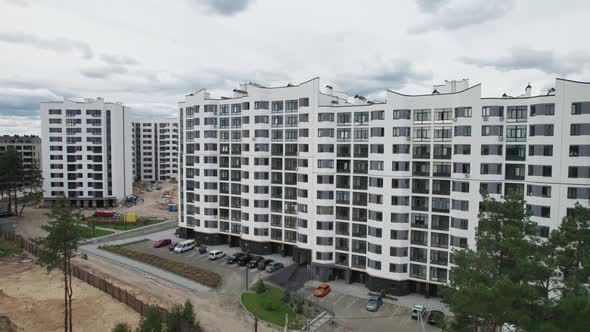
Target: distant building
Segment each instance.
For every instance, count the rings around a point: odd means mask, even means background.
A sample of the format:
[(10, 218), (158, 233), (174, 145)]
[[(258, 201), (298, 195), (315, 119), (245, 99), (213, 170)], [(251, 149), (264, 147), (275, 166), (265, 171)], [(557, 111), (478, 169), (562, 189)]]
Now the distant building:
[(36, 160), (40, 169), (41, 167), (41, 138), (33, 135), (30, 136), (26, 135), (22, 136), (16, 135), (13, 136), (5, 135), (0, 137), (0, 154), (9, 149), (14, 149), (21, 157), (23, 169), (26, 175), (30, 171), (34, 161)]
[(106, 102), (101, 98), (78, 102), (69, 100), (44, 102), (41, 103), (42, 156), (43, 160), (42, 165), (44, 180), (44, 201), (48, 205), (62, 195), (76, 207), (100, 207), (111, 206), (132, 194), (133, 172), (132, 143), (132, 130), (130, 118), (130, 109), (120, 103)]
[(178, 119), (155, 119), (153, 120), (134, 120), (132, 124), (133, 130), (134, 175), (135, 181), (149, 181), (151, 182), (177, 178), (178, 170), (178, 138), (179, 136)]
[(319, 77), (297, 85), (266, 87), (252, 83), (240, 85), (231, 98), (213, 99), (204, 89), (188, 95), (179, 104), (181, 130), (179, 188), (179, 224), (181, 236), (196, 239), (208, 245), (226, 243), (257, 254), (280, 253), (291, 256), (298, 264), (310, 264), (310, 270), (320, 280), (344, 279), (348, 282), (363, 282), (372, 290), (386, 289), (396, 294), (414, 292), (435, 294), (438, 287), (448, 284), (452, 248), (474, 247), (482, 190), (497, 198), (513, 191), (523, 196), (541, 237), (546, 237), (577, 202), (587, 206), (590, 202), (590, 83), (556, 79), (554, 89), (534, 96), (529, 85), (522, 96), (481, 98), (481, 85), (470, 86), (467, 80), (446, 82), (427, 94), (409, 95), (387, 90), (385, 102), (372, 102), (361, 96), (350, 97), (328, 86), (320, 92)]

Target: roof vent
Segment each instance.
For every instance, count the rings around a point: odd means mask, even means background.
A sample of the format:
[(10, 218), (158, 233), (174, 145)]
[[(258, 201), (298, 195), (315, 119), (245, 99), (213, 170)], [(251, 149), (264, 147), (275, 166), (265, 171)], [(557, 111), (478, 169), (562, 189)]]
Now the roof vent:
[(555, 88), (550, 88), (547, 93), (547, 95), (550, 95), (555, 93)]
[(432, 92), (432, 94), (440, 94), (437, 89), (434, 89)]
[(508, 98), (508, 96), (505, 92), (502, 96), (502, 98)]
[(290, 83), (289, 84), (288, 82), (287, 87), (294, 87), (294, 85)]

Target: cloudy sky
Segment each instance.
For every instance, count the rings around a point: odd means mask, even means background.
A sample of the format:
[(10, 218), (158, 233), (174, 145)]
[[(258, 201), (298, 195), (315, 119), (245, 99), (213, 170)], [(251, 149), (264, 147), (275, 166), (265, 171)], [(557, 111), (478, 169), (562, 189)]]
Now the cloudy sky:
[(316, 0), (124, 0), (81, 1), (77, 0), (0, 0), (0, 134), (39, 134), (39, 102), (50, 99), (66, 98), (102, 97), (109, 101), (120, 101), (133, 108), (135, 117), (174, 116), (177, 102), (187, 93), (205, 87), (215, 93), (227, 94), (241, 82), (251, 81), (266, 85), (285, 85), (320, 76), (323, 84), (332, 84), (339, 90), (383, 98), (385, 88), (410, 93), (429, 93), (432, 85), (446, 80), (469, 78), (472, 84), (483, 82), (484, 96), (519, 95), (530, 80), (534, 93), (546, 91), (558, 77), (590, 81), (590, 27), (589, 23), (590, 2), (586, 0), (395, 0), (372, 1)]

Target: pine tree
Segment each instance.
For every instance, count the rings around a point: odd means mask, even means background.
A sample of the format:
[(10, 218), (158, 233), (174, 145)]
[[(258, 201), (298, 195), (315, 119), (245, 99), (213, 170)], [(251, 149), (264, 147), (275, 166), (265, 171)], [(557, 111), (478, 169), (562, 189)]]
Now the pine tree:
[(81, 217), (79, 213), (72, 211), (66, 201), (63, 197), (54, 203), (48, 215), (48, 223), (41, 228), (47, 233), (46, 238), (40, 238), (35, 241), (39, 247), (38, 263), (46, 267), (49, 272), (57, 268), (62, 270), (64, 282), (64, 331), (72, 331), (72, 295), (73, 297), (71, 260), (78, 248), (81, 236), (78, 224), (80, 223)]

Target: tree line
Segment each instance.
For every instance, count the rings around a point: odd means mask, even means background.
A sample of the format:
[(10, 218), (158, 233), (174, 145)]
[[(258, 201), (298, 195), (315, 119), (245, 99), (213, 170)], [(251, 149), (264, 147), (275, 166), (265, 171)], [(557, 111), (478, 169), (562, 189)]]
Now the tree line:
[(452, 266), (449, 286), (444, 292), (444, 299), (455, 316), (447, 322), (446, 330), (457, 332), (496, 332), (507, 324), (521, 331), (551, 332), (564, 331), (588, 331), (588, 318), (590, 314), (590, 209), (578, 204), (566, 214), (558, 229), (552, 230), (547, 238), (538, 237), (538, 227), (531, 219), (522, 196), (509, 195), (498, 201), (484, 194), (476, 235), (476, 248), (454, 250), (452, 254)]
[(43, 178), (39, 160), (34, 158), (31, 167), (26, 170), (23, 166), (23, 162), (21, 156), (16, 150), (10, 148), (0, 153), (0, 200), (6, 204), (7, 202), (7, 211), (16, 215), (21, 215), (26, 205), (38, 203), (42, 197), (42, 192)]

